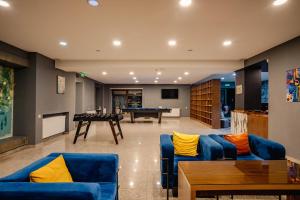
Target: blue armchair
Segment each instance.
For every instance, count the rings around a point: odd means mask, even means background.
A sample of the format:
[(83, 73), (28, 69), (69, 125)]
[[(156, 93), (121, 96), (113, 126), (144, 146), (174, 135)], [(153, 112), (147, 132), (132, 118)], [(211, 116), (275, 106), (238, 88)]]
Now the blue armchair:
[(217, 160), (223, 158), (223, 151), (222, 146), (209, 137), (205, 135), (201, 135), (199, 139), (198, 146), (198, 151), (199, 155), (194, 157), (175, 155), (174, 154), (173, 135), (163, 134), (160, 137), (160, 145), (161, 161), (160, 165), (161, 169), (161, 183), (163, 188), (166, 189), (173, 188), (173, 194), (177, 194), (176, 193), (178, 182), (178, 161), (191, 161), (212, 160)]
[[(53, 153), (43, 158), (20, 170), (11, 175), (0, 179), (0, 199), (19, 200), (66, 200), (64, 199), (73, 200), (118, 200), (118, 155), (114, 154), (91, 154), (69, 153)], [(55, 158), (61, 154), (63, 155), (67, 166), (74, 181), (74, 183), (31, 183), (29, 179), (29, 174), (33, 171), (41, 167), (55, 159)]]
[(225, 139), (224, 140), (224, 135), (222, 135), (210, 134), (209, 136), (217, 142), (222, 145), (224, 152), (224, 158), (226, 159), (241, 160), (284, 160), (285, 158), (285, 150), (284, 146), (276, 142), (257, 136), (253, 134), (249, 134), (248, 139), (249, 137), (249, 144), (251, 152), (249, 154), (243, 155), (237, 155), (237, 150), (235, 145)]

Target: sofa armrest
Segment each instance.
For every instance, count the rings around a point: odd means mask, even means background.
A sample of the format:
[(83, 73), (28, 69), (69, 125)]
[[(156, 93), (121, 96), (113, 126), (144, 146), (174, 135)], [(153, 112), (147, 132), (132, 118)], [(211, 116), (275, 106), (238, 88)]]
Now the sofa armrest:
[(174, 147), (172, 139), (172, 136), (167, 134), (163, 134), (161, 135), (160, 136), (160, 153), (161, 159), (160, 163), (161, 177), (161, 183), (163, 188), (166, 188), (167, 186), (167, 177), (168, 177), (170, 182), (171, 182), (170, 179), (172, 179), (174, 164)]
[(45, 183), (39, 184), (41, 183), (19, 182), (2, 182), (0, 185), (0, 199), (18, 200), (22, 199), (23, 200), (64, 200), (68, 199), (77, 200), (97, 200), (101, 194), (100, 186), (96, 183)]
[(76, 153), (52, 153), (47, 157), (56, 157), (61, 154), (63, 155), (64, 159), (72, 177), (75, 182), (117, 182), (119, 159), (117, 154), (98, 154)]
[(223, 147), (224, 155), (225, 159), (231, 159), (236, 160), (237, 158), (237, 151), (236, 146), (222, 137), (222, 136), (214, 134), (210, 134), (209, 137), (210, 137), (218, 143)]
[(200, 154), (204, 155), (203, 156), (203, 160), (218, 160), (223, 159), (223, 149), (221, 145), (208, 136), (206, 135), (201, 135), (200, 138)]
[(284, 146), (276, 142), (251, 134), (249, 134), (249, 143), (252, 153), (253, 153), (265, 160), (284, 160), (286, 151)]

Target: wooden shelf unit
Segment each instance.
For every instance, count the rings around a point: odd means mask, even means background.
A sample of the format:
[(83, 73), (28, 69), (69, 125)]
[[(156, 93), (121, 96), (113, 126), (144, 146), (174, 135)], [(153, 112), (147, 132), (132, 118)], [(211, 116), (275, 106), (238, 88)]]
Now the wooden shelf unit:
[(221, 101), (220, 97), (221, 93), (221, 84), (220, 80), (216, 79), (213, 79), (196, 86), (191, 87), (191, 103), (190, 116), (195, 119), (199, 120), (204, 123), (205, 123), (211, 127), (217, 129), (221, 127), (220, 117), (221, 111)]

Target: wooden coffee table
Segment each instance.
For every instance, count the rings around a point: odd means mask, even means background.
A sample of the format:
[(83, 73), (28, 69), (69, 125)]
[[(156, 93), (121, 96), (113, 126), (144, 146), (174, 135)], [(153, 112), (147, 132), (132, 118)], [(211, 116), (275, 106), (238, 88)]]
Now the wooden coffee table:
[(280, 200), (281, 195), (288, 195), (288, 200), (300, 200), (300, 181), (299, 177), (300, 173), (299, 166), (284, 160), (285, 161), (187, 161), (179, 162), (178, 167), (178, 196), (180, 200), (192, 200), (196, 199), (196, 196), (216, 196), (218, 199), (218, 195), (278, 195)]

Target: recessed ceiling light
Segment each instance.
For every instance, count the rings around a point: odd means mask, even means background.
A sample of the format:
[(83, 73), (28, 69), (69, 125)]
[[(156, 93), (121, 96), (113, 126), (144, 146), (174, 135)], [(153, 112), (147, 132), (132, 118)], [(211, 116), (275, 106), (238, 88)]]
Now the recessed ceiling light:
[(158, 83), (158, 80), (153, 81), (156, 83)]
[(88, 4), (91, 6), (95, 7), (99, 5), (99, 4), (98, 0), (87, 0)]
[(178, 77), (178, 80), (182, 80), (182, 77)]
[(65, 41), (61, 41), (60, 40), (59, 45), (64, 47), (68, 45), (69, 44)]
[(134, 75), (134, 72), (132, 71), (128, 73), (130, 74), (128, 75)]
[(154, 78), (157, 80), (160, 78), (158, 77)]
[(139, 83), (138, 79), (137, 81), (136, 79), (135, 83)]
[(289, 0), (274, 0), (273, 3), (274, 6), (279, 6), (284, 4)]
[(230, 40), (226, 40), (223, 42), (223, 46), (230, 46), (232, 43), (232, 41)]
[(118, 47), (122, 45), (122, 42), (119, 40), (114, 40), (113, 43), (113, 45)]
[(177, 44), (176, 40), (169, 40), (168, 43), (169, 46), (173, 47), (177, 45)]
[(221, 80), (224, 80), (226, 78), (222, 77), (221, 76)]
[(172, 81), (175, 83), (177, 83), (177, 80)]
[(136, 80), (137, 78), (138, 77), (133, 77), (133, 80)]
[(179, 2), (180, 6), (184, 7), (188, 7), (192, 4), (192, 0), (180, 0)]
[(189, 72), (184, 72), (184, 75), (189, 75)]
[(159, 71), (158, 70), (157, 75), (161, 75), (163, 73)]
[(107, 75), (107, 73), (108, 72), (104, 71), (103, 70), (102, 75)]
[(7, 7), (5, 8), (10, 7), (10, 5), (7, 1), (3, 0), (0, 0), (0, 6), (3, 7)]

